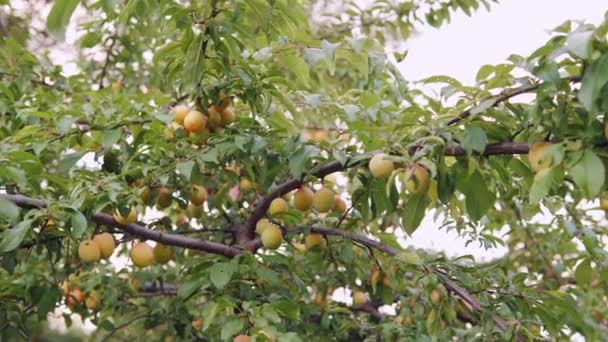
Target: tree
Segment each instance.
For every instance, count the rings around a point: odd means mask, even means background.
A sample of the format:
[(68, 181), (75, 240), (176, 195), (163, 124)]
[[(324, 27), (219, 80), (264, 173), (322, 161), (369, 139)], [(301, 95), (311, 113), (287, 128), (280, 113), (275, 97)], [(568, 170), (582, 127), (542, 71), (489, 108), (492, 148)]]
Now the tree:
[[(606, 339), (606, 222), (601, 211), (608, 209), (605, 196), (608, 93), (608, 20), (597, 27), (568, 21), (554, 29), (550, 40), (527, 57), (512, 54), (504, 64), (481, 66), (472, 87), (447, 76), (434, 76), (418, 82), (404, 79), (394, 64), (406, 56), (384, 48), (404, 41), (418, 25), (442, 26), (456, 10), (471, 15), (482, 6), (490, 10), (490, 0), (381, 2), (362, 8), (356, 0), (331, 5), (323, 1), (268, 0), (205, 1), (131, 0), (123, 2), (59, 0), (53, 3), (44, 32), (28, 31), (27, 18), (8, 4), (0, 15), (0, 97), (0, 336), (7, 339), (45, 337), (47, 313), (61, 306), (68, 324), (73, 312), (90, 319), (97, 327), (92, 339), (184, 340), (287, 341), (322, 340), (445, 340), (449, 338), (491, 340), (568, 339), (577, 334), (592, 340)], [(427, 214), (445, 229), (454, 229), (474, 243), (507, 246), (509, 252), (500, 259), (481, 264), (465, 254), (452, 260), (437, 252), (402, 248), (397, 241), (401, 232), (411, 236)], [(44, 51), (38, 39), (61, 40), (76, 8), (84, 12), (78, 44), (78, 74), (65, 76)], [(339, 287), (353, 293), (354, 305), (330, 296)], [(129, 258), (128, 267), (115, 267), (115, 257)], [(396, 316), (378, 309), (385, 304), (394, 306)], [(427, 91), (429, 83), (441, 87), (438, 96)], [(533, 94), (526, 103), (514, 99), (521, 94)], [(99, 50), (103, 59), (90, 57)]]

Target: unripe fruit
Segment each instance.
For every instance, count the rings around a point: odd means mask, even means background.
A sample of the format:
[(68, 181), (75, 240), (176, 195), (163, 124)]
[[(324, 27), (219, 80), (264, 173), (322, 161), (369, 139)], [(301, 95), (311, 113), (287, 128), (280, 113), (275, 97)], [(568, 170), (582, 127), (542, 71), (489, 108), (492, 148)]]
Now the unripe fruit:
[(293, 196), (293, 192), (289, 192), (287, 193), (282, 196), (281, 197), (286, 201), (289, 203), (292, 200)]
[(322, 129), (318, 129), (315, 133), (314, 131), (313, 140), (319, 143), (321, 143), (325, 142), (329, 140), (329, 135), (327, 131)]
[(140, 200), (145, 204), (147, 204), (149, 200), (150, 196), (150, 189), (148, 186), (144, 186), (139, 195)]
[(435, 288), (431, 291), (430, 295), (430, 299), (431, 301), (434, 305), (438, 305), (441, 301), (443, 295), (440, 289), (439, 288)]
[(367, 294), (361, 291), (354, 291), (352, 296), (353, 300), (353, 305), (362, 305), (366, 303), (367, 303), (368, 299)]
[(324, 237), (320, 234), (314, 233), (310, 233), (305, 239), (305, 246), (310, 250), (321, 250), (325, 248), (326, 246), (326, 241)]
[(298, 253), (303, 254), (307, 252), (308, 250), (307, 246), (306, 245), (299, 242), (293, 242), (292, 244), (294, 248)]
[(236, 117), (235, 111), (233, 107), (229, 105), (221, 111), (221, 119), (222, 117), (221, 123), (223, 126), (227, 126), (235, 121)]
[(84, 240), (80, 243), (78, 251), (79, 257), (83, 262), (92, 263), (96, 262), (100, 260), (101, 254), (99, 246), (95, 241), (91, 240)]
[(111, 88), (113, 91), (117, 91), (121, 89), (122, 87), (122, 82), (120, 80), (111, 83)]
[(339, 214), (343, 214), (345, 213), (347, 209), (347, 205), (346, 202), (341, 196), (337, 195), (335, 197), (335, 203), (333, 207), (333, 211), (339, 213)]
[(275, 215), (279, 213), (287, 212), (288, 210), (288, 205), (286, 201), (282, 198), (278, 197), (280, 198), (275, 198), (271, 203), (269, 207), (268, 212), (270, 215)]
[(200, 330), (201, 329), (203, 325), (203, 321), (202, 318), (197, 318), (192, 321), (192, 325), (193, 329), (198, 330)]
[(198, 206), (194, 204), (191, 202), (189, 202), (188, 205), (188, 213), (191, 218), (199, 218), (202, 216), (203, 210), (204, 209), (203, 206)]
[(103, 232), (105, 233), (98, 234), (93, 237), (93, 241), (94, 241), (98, 244), (100, 251), (101, 258), (107, 259), (112, 255), (116, 245), (113, 237), (111, 233)]
[(207, 121), (207, 117), (202, 113), (196, 110), (192, 110), (185, 116), (184, 121), (184, 125), (185, 129), (192, 133), (200, 133), (204, 131), (206, 127)]
[(277, 249), (281, 244), (283, 238), (281, 229), (275, 225), (273, 225), (265, 228), (261, 234), (261, 238), (263, 246), (267, 249)]
[(240, 187), (241, 191), (247, 191), (253, 188), (253, 185), (251, 181), (245, 178), (242, 178), (240, 181)]
[(85, 301), (85, 305), (88, 309), (93, 311), (97, 309), (99, 307), (100, 301), (97, 292), (94, 291), (89, 294)]
[(140, 289), (140, 284), (138, 279), (134, 277), (130, 276), (129, 276), (127, 280), (127, 283), (130, 288), (135, 292), (138, 292)]
[(600, 196), (600, 208), (606, 211), (608, 211), (608, 192), (602, 192)]
[(419, 194), (423, 194), (427, 192), (429, 187), (430, 181), (430, 176), (428, 170), (419, 164), (414, 165), (406, 170), (404, 182), (406, 190), (412, 194), (416, 195)]
[(190, 112), (190, 108), (188, 106), (184, 105), (180, 105), (173, 107), (170, 112), (172, 115), (173, 121), (183, 126), (186, 115)]
[(131, 224), (135, 222), (137, 218), (137, 212), (134, 208), (130, 208), (129, 214), (126, 217), (122, 216), (121, 212), (117, 209), (116, 209), (114, 214), (113, 217), (115, 221), (122, 225), (127, 225)]
[(162, 209), (166, 208), (170, 206), (172, 201), (172, 195), (171, 191), (167, 188), (165, 187), (161, 187), (158, 192), (157, 205), (158, 207)]
[(186, 216), (183, 211), (180, 210), (176, 219), (175, 224), (178, 226), (184, 225), (188, 223), (188, 220)]
[(67, 303), (68, 307), (73, 308), (76, 304), (77, 303), (81, 303), (85, 300), (85, 295), (80, 289), (76, 288), (69, 293), (67, 299)]
[(383, 153), (378, 154), (374, 155), (371, 159), (369, 163), (369, 169), (372, 175), (377, 178), (384, 178), (390, 176), (394, 170), (394, 161), (387, 159), (388, 155)]
[(532, 168), (534, 172), (538, 172), (549, 167), (552, 163), (552, 159), (545, 153), (547, 148), (552, 145), (550, 142), (542, 141), (533, 144), (529, 149), (528, 156), (529, 161)]
[(256, 233), (260, 235), (261, 236), (265, 229), (269, 227), (275, 226), (276, 225), (269, 220), (265, 218), (261, 218), (256, 224)]
[(335, 193), (331, 189), (327, 188), (323, 188), (318, 191), (314, 193), (312, 203), (314, 208), (319, 212), (323, 213), (327, 212), (332, 209), (335, 203)]
[(250, 337), (247, 335), (241, 335), (243, 334), (236, 336), (233, 340), (233, 342), (250, 342)]
[(66, 296), (69, 294), (70, 290), (70, 284), (68, 280), (64, 280), (61, 285), (61, 288), (63, 292), (63, 295)]
[(202, 205), (206, 200), (208, 196), (208, 193), (205, 187), (200, 185), (193, 185), (190, 187), (189, 194), (189, 201), (196, 205)]
[(607, 122), (604, 127), (604, 135), (605, 139), (607, 139), (608, 141), (608, 122)]
[(222, 110), (214, 105), (213, 105), (208, 108), (208, 112), (209, 116), (208, 119), (207, 124), (209, 128), (214, 129), (220, 126), (222, 121), (221, 111)]
[(138, 243), (134, 244), (130, 251), (130, 257), (132, 261), (135, 266), (143, 268), (148, 266), (152, 264), (154, 260), (154, 253), (152, 248), (147, 244), (143, 242)]
[(311, 209), (313, 201), (314, 193), (310, 188), (303, 186), (296, 191), (294, 195), (294, 207), (301, 211), (307, 211)]
[(157, 243), (153, 249), (154, 261), (158, 264), (165, 264), (169, 262), (173, 257), (173, 251), (171, 247), (160, 243)]

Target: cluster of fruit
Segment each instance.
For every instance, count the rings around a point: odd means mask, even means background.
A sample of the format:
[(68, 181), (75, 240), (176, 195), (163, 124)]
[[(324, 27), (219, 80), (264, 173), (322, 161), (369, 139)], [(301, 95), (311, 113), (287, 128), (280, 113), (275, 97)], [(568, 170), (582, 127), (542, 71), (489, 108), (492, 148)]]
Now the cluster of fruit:
[(207, 134), (211, 132), (217, 133), (221, 133), (226, 126), (234, 122), (236, 118), (235, 112), (231, 98), (226, 98), (218, 105), (214, 104), (207, 108), (207, 115), (186, 105), (177, 105), (170, 110), (173, 122), (167, 128), (166, 133), (168, 137), (173, 138), (177, 130), (183, 130), (184, 136), (191, 137), (195, 137), (201, 134)]
[[(408, 192), (414, 195), (419, 195), (427, 192), (430, 184), (430, 175), (428, 170), (423, 166), (417, 163), (407, 166), (403, 178), (403, 184)], [(377, 178), (385, 178), (390, 176), (395, 169), (395, 163), (388, 154), (380, 153), (373, 156), (370, 160), (369, 165), (369, 169), (372, 175)]]

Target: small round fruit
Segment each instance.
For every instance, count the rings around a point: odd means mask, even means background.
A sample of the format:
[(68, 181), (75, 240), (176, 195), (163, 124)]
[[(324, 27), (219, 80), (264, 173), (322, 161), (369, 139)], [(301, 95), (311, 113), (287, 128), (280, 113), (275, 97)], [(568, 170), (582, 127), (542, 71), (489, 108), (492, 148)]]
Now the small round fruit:
[(100, 302), (99, 296), (98, 296), (97, 292), (94, 291), (89, 294), (85, 301), (85, 306), (90, 310), (94, 310), (98, 309)]
[(183, 211), (180, 210), (177, 216), (175, 223), (178, 226), (184, 225), (188, 223), (188, 220), (186, 216)]
[(261, 218), (256, 224), (256, 233), (260, 235), (261, 237), (262, 233), (266, 230), (266, 228), (273, 226), (277, 226), (269, 220), (265, 218)]
[(335, 202), (333, 207), (333, 211), (339, 213), (339, 214), (343, 214), (345, 213), (347, 209), (347, 205), (346, 202), (341, 196), (337, 195), (335, 197)]
[(221, 125), (226, 126), (232, 123), (236, 120), (236, 116), (235, 112), (234, 107), (229, 105), (230, 106), (225, 107), (221, 112)]
[(172, 115), (173, 121), (183, 126), (186, 115), (190, 112), (190, 108), (188, 106), (184, 105), (178, 105), (174, 107), (173, 107), (170, 112)]
[(76, 288), (75, 289), (71, 291), (68, 295), (67, 299), (67, 303), (68, 307), (72, 308), (78, 303), (82, 303), (85, 299), (85, 295), (80, 289)]
[(154, 255), (153, 248), (144, 242), (140, 242), (135, 244), (134, 244), (130, 251), (130, 257), (132, 261), (135, 266), (143, 268), (148, 266), (152, 264), (154, 260)]
[(371, 159), (369, 163), (369, 169), (372, 175), (377, 178), (384, 178), (390, 176), (394, 169), (394, 163), (392, 160), (388, 159), (388, 155), (383, 153), (375, 154)]
[(353, 305), (362, 305), (366, 303), (367, 303), (368, 299), (367, 294), (361, 291), (354, 291), (352, 296), (353, 300)]
[(431, 291), (430, 295), (430, 299), (431, 301), (434, 305), (438, 305), (440, 303), (443, 296), (443, 295), (440, 289), (439, 288), (435, 288)]
[(327, 188), (322, 188), (313, 195), (312, 203), (314, 208), (319, 212), (323, 213), (327, 212), (333, 208), (335, 203), (335, 193), (331, 189)]
[(546, 156), (546, 149), (552, 145), (550, 142), (543, 141), (534, 143), (529, 149), (528, 157), (531, 167), (534, 172), (538, 172), (549, 167), (552, 163), (552, 159), (548, 156)]
[(167, 188), (165, 187), (161, 187), (158, 191), (157, 206), (162, 209), (166, 208), (170, 206), (172, 201), (172, 195), (171, 191)]
[(608, 141), (608, 122), (607, 122), (604, 127), (604, 135), (605, 139), (607, 139)]
[(135, 222), (137, 218), (137, 212), (134, 208), (130, 208), (129, 214), (125, 217), (121, 213), (118, 209), (116, 209), (114, 214), (113, 215), (114, 220), (120, 224), (123, 225), (127, 225), (131, 224)]
[(221, 109), (214, 105), (213, 105), (208, 108), (208, 112), (209, 116), (207, 122), (208, 127), (212, 129), (214, 129), (220, 126), (222, 122)]
[(150, 196), (150, 189), (148, 186), (144, 186), (143, 189), (140, 190), (139, 197), (141, 201), (145, 204), (147, 204), (149, 200)]
[(249, 180), (245, 178), (242, 178), (240, 181), (240, 187), (241, 191), (247, 191), (253, 188), (253, 183)]
[(199, 218), (202, 216), (203, 210), (204, 209), (203, 206), (198, 206), (194, 204), (191, 202), (189, 202), (188, 205), (188, 213), (191, 218)]
[(135, 292), (138, 292), (140, 289), (140, 284), (138, 279), (134, 277), (130, 276), (129, 276), (127, 280), (127, 283), (130, 288)]
[(78, 251), (79, 257), (82, 261), (88, 263), (93, 263), (99, 261), (101, 256), (100, 247), (95, 241), (91, 240), (84, 240), (80, 243)]
[(310, 233), (305, 239), (305, 246), (310, 250), (321, 250), (325, 248), (327, 243), (324, 237), (320, 234), (314, 233)]
[(189, 194), (189, 201), (196, 205), (201, 205), (207, 200), (208, 194), (207, 190), (204, 186), (200, 185), (193, 185), (190, 187)]
[(288, 210), (288, 204), (284, 199), (279, 197), (280, 198), (275, 198), (271, 203), (267, 212), (271, 215), (275, 215), (279, 213), (287, 212)]
[(192, 325), (193, 329), (198, 330), (200, 330), (202, 328), (203, 324), (203, 319), (201, 318), (197, 318), (192, 321)]
[(171, 247), (160, 243), (157, 243), (153, 249), (154, 261), (158, 264), (165, 264), (169, 262), (173, 257), (173, 251)]
[(98, 245), (100, 250), (101, 258), (107, 259), (112, 255), (116, 245), (114, 238), (111, 233), (103, 232), (105, 233), (98, 234), (93, 237), (93, 241), (95, 241)]
[(295, 241), (297, 242), (292, 242), (292, 244), (294, 248), (298, 253), (302, 254), (306, 253), (308, 249), (306, 245), (302, 243)]
[(307, 211), (312, 208), (314, 193), (311, 189), (305, 186), (301, 186), (294, 194), (294, 207), (301, 211)]
[(430, 176), (428, 170), (424, 167), (418, 164), (414, 165), (406, 170), (405, 177), (404, 181), (406, 190), (410, 193), (415, 195), (420, 194), (426, 193), (428, 190), (430, 182)]
[(204, 131), (206, 127), (207, 123), (207, 117), (202, 113), (196, 110), (192, 110), (185, 116), (184, 121), (184, 126), (186, 130), (192, 133), (200, 133)]
[(251, 339), (250, 338), (248, 335), (244, 335), (243, 334), (236, 336), (233, 340), (233, 342), (250, 342)]
[(278, 248), (281, 244), (283, 238), (281, 229), (275, 225), (273, 225), (265, 228), (262, 233), (261, 236), (262, 243), (265, 248), (273, 250)]
[(293, 198), (293, 192), (289, 192), (287, 193), (282, 196), (281, 197), (286, 201), (289, 203)]

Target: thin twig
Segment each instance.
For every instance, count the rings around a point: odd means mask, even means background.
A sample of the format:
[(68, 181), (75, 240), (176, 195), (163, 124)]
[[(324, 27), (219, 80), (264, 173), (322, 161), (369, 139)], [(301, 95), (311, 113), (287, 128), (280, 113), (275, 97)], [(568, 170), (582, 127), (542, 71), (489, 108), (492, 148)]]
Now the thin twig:
[(141, 315), (134, 318), (118, 326), (111, 330), (109, 334), (104, 337), (101, 341), (104, 342), (108, 340), (111, 337), (119, 330), (133, 323), (138, 320), (149, 317), (152, 315), (146, 314), (145, 315)]

